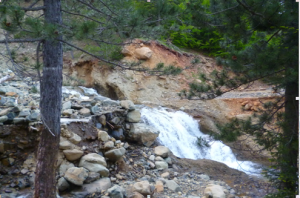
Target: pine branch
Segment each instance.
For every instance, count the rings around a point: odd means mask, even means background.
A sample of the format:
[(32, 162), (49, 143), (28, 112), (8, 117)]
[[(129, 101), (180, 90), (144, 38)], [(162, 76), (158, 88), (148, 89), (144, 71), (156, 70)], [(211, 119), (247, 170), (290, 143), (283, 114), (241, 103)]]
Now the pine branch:
[(44, 10), (45, 8), (45, 6), (42, 6), (38, 7), (34, 7), (20, 8), (23, 10), (27, 12), (28, 11), (35, 11)]
[(28, 8), (31, 8), (39, 2), (41, 0), (36, 0), (35, 2), (31, 4)]
[[(285, 71), (285, 69), (282, 69), (265, 75), (264, 76), (260, 76), (256, 78), (250, 79), (245, 83), (240, 83), (234, 87), (231, 88), (225, 91), (223, 91), (222, 90), (221, 95), (223, 94), (237, 89), (243, 85), (249, 83), (262, 79), (267, 78), (265, 77), (273, 76), (275, 74)], [(209, 95), (213, 97), (208, 99), (212, 99), (217, 97), (220, 96), (215, 94), (216, 90), (212, 90), (214, 91), (206, 92), (208, 96)], [(199, 95), (198, 98), (189, 98), (189, 100), (195, 100), (206, 99), (204, 98)], [(194, 95), (196, 94), (191, 92), (194, 90), (191, 91), (190, 89), (190, 94), (192, 93), (192, 96), (196, 96)], [(193, 91), (199, 93), (201, 93), (197, 91), (196, 91)], [(204, 93), (204, 92), (200, 92), (202, 93)]]
[(230, 10), (237, 8), (239, 5), (237, 5), (232, 7), (231, 7), (220, 11), (209, 14), (207, 14), (203, 13), (203, 14), (208, 16), (222, 13), (227, 11)]
[(16, 39), (6, 40), (6, 39), (4, 40), (0, 40), (0, 43), (27, 43), (34, 42), (38, 42), (43, 40), (43, 38), (38, 38), (34, 39)]
[(109, 8), (110, 7), (106, 5), (103, 1), (99, 0), (110, 12), (118, 16), (120, 15), (117, 14)]
[(75, 13), (70, 12), (62, 9), (61, 11), (66, 13), (71, 14), (76, 16), (80, 16), (85, 18), (91, 20), (100, 24), (106, 24), (104, 23), (103, 23), (90, 17), (83, 15)]
[[(132, 42), (133, 41), (122, 43), (115, 43), (102, 40), (100, 40), (88, 37), (88, 39), (92, 40), (92, 41), (108, 44), (113, 45), (122, 46), (134, 43)], [(136, 44), (140, 44), (143, 42), (139, 43), (135, 43)]]
[(266, 43), (267, 43), (276, 35), (282, 30), (280, 29), (278, 30), (270, 37)]
[(85, 50), (70, 43), (64, 40), (60, 39), (58, 40), (61, 41), (61, 42), (66, 44), (74, 48), (87, 54), (104, 62), (110, 64), (112, 64), (118, 67), (128, 70), (131, 70), (143, 72), (149, 71), (146, 69), (138, 68), (134, 68), (126, 67), (122, 65), (118, 64), (117, 63), (106, 60), (101, 57), (100, 57)]
[(236, 0), (242, 7), (253, 15), (255, 15), (259, 16), (263, 18), (265, 18), (265, 16), (259, 13), (257, 13), (250, 9), (251, 8), (241, 2), (240, 0)]
[(112, 16), (107, 14), (96, 8), (88, 3), (85, 2), (81, 0), (76, 0), (79, 2), (85, 5), (93, 10), (98, 12), (111, 18), (112, 18)]

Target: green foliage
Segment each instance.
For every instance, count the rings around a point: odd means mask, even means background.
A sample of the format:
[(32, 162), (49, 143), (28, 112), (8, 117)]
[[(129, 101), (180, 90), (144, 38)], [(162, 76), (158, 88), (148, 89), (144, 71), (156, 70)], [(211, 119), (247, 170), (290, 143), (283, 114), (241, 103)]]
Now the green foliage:
[[(272, 153), (272, 165), (266, 173), (268, 177), (278, 189), (278, 193), (268, 197), (294, 197), (297, 191), (297, 175), (299, 171), (297, 166), (298, 140), (298, 106), (294, 98), (299, 95), (298, 90), (298, 75), (299, 71), (298, 64), (298, 14), (297, 3), (290, 1), (278, 1), (274, 0), (266, 1), (252, 0), (246, 1), (223, 0), (219, 1), (211, 0), (209, 4), (201, 4), (191, 0), (192, 6), (191, 10), (192, 14), (197, 20), (191, 20), (189, 24), (184, 26), (186, 30), (191, 30), (179, 36), (177, 42), (183, 40), (182, 44), (189, 40), (193, 46), (197, 44), (198, 39), (190, 39), (192, 26), (197, 27), (201, 30), (207, 28), (210, 32), (214, 31), (223, 36), (219, 37), (210, 36), (220, 41), (211, 44), (218, 44), (224, 53), (217, 60), (217, 64), (223, 66), (223, 71), (213, 71), (209, 77), (203, 74), (198, 75), (202, 83), (195, 82), (190, 84), (190, 90), (184, 90), (179, 94), (184, 97), (196, 99), (208, 99), (213, 98), (221, 94), (257, 80), (262, 80), (266, 83), (285, 89), (284, 101), (280, 99), (269, 103), (264, 104), (264, 109), (254, 115), (255, 123), (252, 119), (246, 120), (235, 120), (220, 127), (221, 133), (217, 138), (229, 141), (235, 141), (239, 135), (249, 134), (254, 137), (256, 142)], [(228, 72), (234, 72), (235, 76), (228, 76)]]
[(157, 67), (152, 71), (150, 71), (150, 74), (154, 75), (155, 74), (159, 73), (159, 75), (177, 75), (181, 73), (182, 71), (182, 69), (173, 65), (171, 65), (165, 66), (164, 63), (159, 63), (155, 66)]
[(87, 35), (91, 34), (91, 33), (95, 32), (95, 31), (97, 27), (97, 23), (93, 21), (85, 21), (81, 23), (76, 26), (75, 31), (76, 35), (75, 33), (75, 38), (79, 40), (85, 39)]
[(179, 30), (172, 31), (170, 34), (170, 38), (174, 44), (183, 47), (188, 47), (188, 48), (200, 50), (210, 55), (215, 56), (223, 56), (227, 54), (222, 48), (220, 44), (222, 40), (224, 40), (220, 34), (216, 31), (211, 30), (207, 28), (203, 28), (199, 29), (191, 25), (181, 25), (183, 26), (179, 26)]
[(113, 51), (112, 52), (110, 56), (111, 60), (119, 61), (124, 58), (124, 56), (121, 52), (121, 49), (117, 49)]

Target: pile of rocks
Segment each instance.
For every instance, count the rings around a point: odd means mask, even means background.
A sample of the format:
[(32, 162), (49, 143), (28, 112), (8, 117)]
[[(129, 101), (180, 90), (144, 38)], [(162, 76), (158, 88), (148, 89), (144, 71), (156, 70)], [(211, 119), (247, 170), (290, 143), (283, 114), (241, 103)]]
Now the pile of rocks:
[[(61, 129), (60, 150), (57, 165), (57, 185), (60, 196), (76, 198), (88, 197), (117, 198), (141, 198), (150, 196), (152, 198), (179, 198), (186, 197), (191, 198), (210, 197), (214, 198), (237, 197), (235, 191), (224, 182), (210, 180), (209, 176), (196, 172), (180, 172), (170, 153), (169, 149), (163, 146), (151, 147), (159, 135), (159, 131), (141, 122), (141, 114), (134, 104), (130, 100), (115, 101), (97, 94), (86, 88), (81, 88), (82, 93), (64, 89), (63, 94), (62, 112), (61, 116), (70, 120), (62, 122)], [(38, 139), (40, 122), (39, 99), (38, 89), (34, 86), (30, 85), (30, 81), (6, 81), (0, 87), (0, 127), (4, 130), (0, 131), (0, 194), (4, 197), (16, 197), (25, 193), (18, 191), (29, 187), (34, 188), (34, 182), (36, 161), (33, 148), (38, 144)], [(15, 123), (14, 127), (23, 124), (29, 124), (29, 128), (25, 128), (22, 134), (16, 130), (11, 133), (6, 130), (10, 125)], [(89, 118), (90, 122), (84, 123), (79, 121), (83, 118)], [(23, 157), (17, 158), (17, 154), (22, 157), (22, 152), (25, 153)], [(135, 142), (142, 146), (134, 145)], [(130, 146), (127, 141), (132, 142)]]

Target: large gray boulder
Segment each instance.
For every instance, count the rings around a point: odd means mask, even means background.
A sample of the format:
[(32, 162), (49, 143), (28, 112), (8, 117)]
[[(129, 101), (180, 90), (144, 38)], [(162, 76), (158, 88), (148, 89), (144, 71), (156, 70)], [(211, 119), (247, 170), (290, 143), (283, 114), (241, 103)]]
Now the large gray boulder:
[(158, 146), (154, 148), (154, 152), (155, 154), (164, 158), (168, 157), (169, 152), (170, 152), (168, 148), (164, 146)]
[(105, 153), (105, 158), (106, 156), (109, 160), (114, 162), (120, 159), (121, 159), (121, 158), (125, 153), (126, 152), (125, 148), (122, 147), (118, 149), (113, 149), (106, 152)]
[(105, 167), (107, 167), (107, 164), (104, 157), (95, 153), (91, 153), (82, 157), (79, 163), (79, 167), (83, 167), (90, 171), (96, 172), (101, 174), (99, 175), (106, 177), (109, 175), (109, 170)]
[(64, 102), (62, 105), (62, 110), (64, 110), (71, 109), (72, 103), (71, 105), (71, 101), (67, 101), (68, 102)]
[(151, 190), (150, 185), (148, 181), (142, 181), (140, 182), (136, 182), (133, 186), (133, 191), (136, 191), (144, 195), (149, 195), (151, 194)]
[(58, 181), (57, 185), (59, 190), (59, 191), (63, 191), (69, 188), (70, 186), (66, 179), (63, 177), (61, 177)]
[(127, 114), (126, 121), (130, 122), (135, 123), (139, 122), (141, 119), (141, 114), (139, 110), (135, 110), (131, 111)]
[(79, 159), (83, 154), (83, 151), (77, 149), (73, 149), (71, 150), (64, 150), (63, 152), (67, 160), (72, 161)]
[(179, 192), (181, 190), (178, 184), (173, 180), (166, 180), (166, 185), (168, 188), (169, 189), (175, 192)]
[(156, 168), (160, 170), (165, 169), (169, 168), (168, 167), (168, 163), (164, 161), (156, 161), (155, 164)]
[(218, 185), (212, 184), (208, 184), (205, 189), (204, 192), (205, 198), (225, 198), (225, 195), (223, 187)]
[(68, 169), (65, 174), (64, 178), (70, 182), (76, 185), (81, 186), (82, 186), (84, 181), (88, 176), (88, 172), (87, 170), (83, 168), (72, 167)]
[(120, 103), (121, 106), (126, 109), (130, 110), (134, 110), (135, 108), (134, 103), (130, 100), (121, 100)]
[(125, 194), (125, 189), (123, 187), (116, 185), (114, 185), (114, 186), (108, 189), (107, 191), (109, 194), (110, 198), (123, 198)]
[(159, 135), (159, 131), (156, 129), (143, 123), (133, 123), (130, 130), (128, 134), (128, 139), (135, 141), (144, 145), (148, 147), (152, 145), (158, 136)]
[(103, 191), (103, 190), (105, 191), (111, 187), (111, 183), (110, 179), (106, 177), (107, 178), (101, 178), (101, 179), (96, 181), (89, 184), (85, 184), (82, 186), (82, 190), (85, 192), (88, 192), (90, 194)]
[(109, 136), (107, 132), (106, 131), (98, 130), (98, 139), (101, 141), (105, 142), (109, 140)]
[(72, 167), (75, 167), (73, 163), (67, 162), (69, 161), (64, 160), (61, 164), (59, 168), (59, 175), (62, 176), (63, 176), (68, 169)]

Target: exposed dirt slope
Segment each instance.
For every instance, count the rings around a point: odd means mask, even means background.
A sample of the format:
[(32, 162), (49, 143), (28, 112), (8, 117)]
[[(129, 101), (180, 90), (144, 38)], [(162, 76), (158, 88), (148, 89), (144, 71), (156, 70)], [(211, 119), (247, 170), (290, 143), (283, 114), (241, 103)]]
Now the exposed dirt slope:
[[(138, 60), (134, 53), (137, 49), (145, 47), (149, 48), (152, 52), (152, 56), (143, 61), (143, 65), (150, 68), (156, 67), (156, 64), (162, 62), (166, 65), (171, 64), (183, 68), (191, 66), (190, 62), (196, 58), (201, 61), (197, 64), (183, 71), (180, 75), (174, 76), (150, 76), (146, 74), (132, 71), (126, 71), (118, 69), (111, 69), (103, 64), (87, 56), (82, 56), (77, 60), (65, 60), (65, 71), (71, 76), (84, 81), (83, 85), (89, 87), (93, 87), (101, 94), (116, 99), (130, 99), (136, 104), (142, 104), (150, 106), (163, 106), (183, 110), (198, 119), (202, 130), (206, 131), (210, 130), (218, 132), (215, 122), (223, 123), (234, 117), (246, 118), (252, 114), (256, 108), (261, 107), (261, 103), (268, 100), (271, 100), (278, 95), (272, 92), (272, 88), (264, 83), (258, 81), (249, 86), (243, 86), (236, 90), (225, 94), (221, 97), (211, 100), (191, 100), (181, 99), (177, 94), (183, 89), (187, 89), (190, 82), (196, 81), (201, 82), (197, 77), (198, 72), (204, 73), (209, 75), (213, 70), (221, 70), (223, 66), (217, 66), (214, 59), (200, 54), (196, 54), (178, 53), (156, 42), (142, 42), (138, 39), (135, 43), (125, 47), (125, 51), (126, 57), (121, 61), (129, 63)], [(251, 140), (239, 144), (246, 150), (256, 147)], [(241, 110), (246, 103), (250, 103), (251, 107), (248, 111)], [(263, 156), (268, 156), (268, 152), (263, 152)]]

